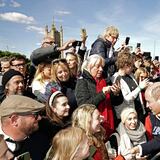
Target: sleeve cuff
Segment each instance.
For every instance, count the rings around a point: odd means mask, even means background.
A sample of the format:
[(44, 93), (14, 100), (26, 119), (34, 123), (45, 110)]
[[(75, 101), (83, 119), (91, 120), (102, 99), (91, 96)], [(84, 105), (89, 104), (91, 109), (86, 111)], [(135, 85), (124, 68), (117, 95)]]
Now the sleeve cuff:
[(141, 145), (136, 146), (139, 148), (139, 153), (136, 155), (139, 157), (143, 156), (142, 155), (142, 149)]

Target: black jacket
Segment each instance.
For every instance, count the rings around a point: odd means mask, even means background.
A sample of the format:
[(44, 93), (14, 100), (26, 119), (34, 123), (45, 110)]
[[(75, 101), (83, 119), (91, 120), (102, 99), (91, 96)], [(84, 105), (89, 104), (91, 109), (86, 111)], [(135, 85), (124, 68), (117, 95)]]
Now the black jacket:
[(107, 41), (103, 40), (105, 39), (99, 38), (92, 44), (91, 48), (90, 55), (97, 54), (101, 56), (105, 59), (104, 76), (106, 79), (108, 76), (112, 76), (115, 73), (116, 69), (115, 63), (116, 61), (116, 52), (113, 51), (113, 55), (110, 57), (109, 58), (109, 54), (111, 47), (111, 42), (106, 40)]
[(102, 92), (97, 93), (96, 90), (96, 82), (93, 77), (92, 77), (88, 71), (84, 70), (82, 75), (77, 81), (75, 92), (76, 97), (77, 101), (78, 106), (79, 105), (87, 103), (92, 104), (93, 104), (98, 107), (99, 103), (105, 99), (105, 94)]
[(62, 52), (58, 51), (56, 46), (54, 45), (55, 46), (43, 47), (39, 48), (33, 51), (30, 57), (30, 58), (34, 65), (36, 65), (36, 66), (40, 63), (47, 59), (54, 59), (58, 58), (61, 53)]

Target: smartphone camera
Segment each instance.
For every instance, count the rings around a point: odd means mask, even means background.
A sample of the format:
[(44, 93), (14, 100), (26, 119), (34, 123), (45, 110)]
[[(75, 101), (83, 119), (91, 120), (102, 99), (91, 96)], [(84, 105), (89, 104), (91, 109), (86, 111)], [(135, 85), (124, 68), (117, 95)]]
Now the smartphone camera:
[(125, 45), (128, 45), (129, 43), (130, 37), (126, 37), (125, 41)]
[(72, 45), (75, 49), (76, 47), (77, 46), (81, 46), (82, 41), (81, 43), (81, 41), (76, 41), (72, 43)]
[(141, 47), (141, 43), (137, 43), (137, 48), (140, 48)]

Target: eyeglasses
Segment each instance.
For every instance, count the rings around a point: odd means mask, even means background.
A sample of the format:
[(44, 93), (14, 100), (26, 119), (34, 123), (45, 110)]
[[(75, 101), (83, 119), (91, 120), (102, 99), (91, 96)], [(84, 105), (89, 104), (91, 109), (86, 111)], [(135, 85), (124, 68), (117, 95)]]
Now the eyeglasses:
[(14, 65), (13, 64), (11, 65), (18, 68), (22, 66), (23, 68), (26, 64), (25, 63), (22, 63)]
[(58, 58), (60, 59), (55, 59), (52, 61), (52, 65), (54, 65), (60, 62), (67, 64), (67, 60), (63, 58)]
[(38, 111), (40, 112), (34, 112), (22, 113), (18, 113), (18, 115), (23, 116), (29, 116), (30, 115), (34, 117), (36, 121), (38, 118), (38, 117), (43, 115), (42, 111)]
[(53, 45), (51, 44), (55, 43), (52, 41), (48, 42), (44, 42), (47, 44)]
[(116, 40), (120, 39), (116, 36), (109, 35), (113, 38), (112, 39)]

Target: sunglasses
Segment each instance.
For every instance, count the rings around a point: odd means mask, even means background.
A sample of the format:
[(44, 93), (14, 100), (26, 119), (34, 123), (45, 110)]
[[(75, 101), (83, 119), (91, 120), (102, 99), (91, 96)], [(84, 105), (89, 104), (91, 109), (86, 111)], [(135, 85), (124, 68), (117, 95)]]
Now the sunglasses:
[(61, 62), (64, 63), (66, 63), (67, 65), (67, 60), (63, 58), (58, 58), (60, 59), (55, 59), (52, 61), (52, 65), (54, 65)]
[(37, 112), (33, 112), (23, 113), (18, 113), (18, 115), (23, 116), (30, 116), (30, 115), (34, 117), (36, 121), (38, 118), (38, 117), (43, 115), (43, 112), (41, 111)]

